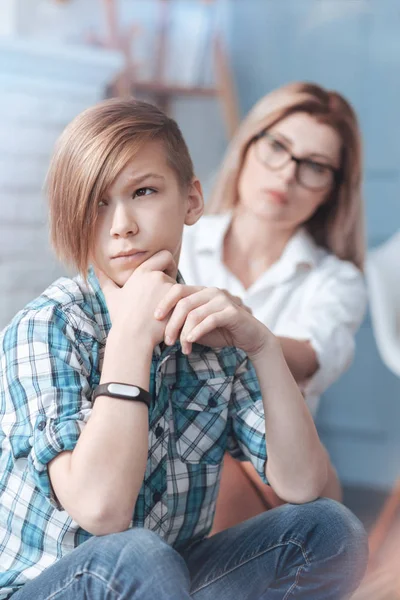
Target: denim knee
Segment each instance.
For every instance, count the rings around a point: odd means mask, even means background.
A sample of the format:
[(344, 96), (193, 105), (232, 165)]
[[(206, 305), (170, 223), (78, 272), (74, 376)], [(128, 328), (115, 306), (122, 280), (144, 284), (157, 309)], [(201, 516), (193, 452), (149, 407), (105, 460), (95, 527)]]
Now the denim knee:
[(133, 573), (140, 573), (142, 577), (154, 575), (155, 570), (161, 578), (164, 573), (169, 574), (175, 570), (186, 572), (187, 568), (181, 556), (155, 533), (147, 529), (141, 528), (134, 528), (120, 533), (112, 534), (102, 537), (93, 538), (85, 543), (87, 560), (95, 562), (98, 570), (101, 564), (108, 572), (112, 571), (114, 574), (125, 569)]
[(366, 532), (361, 522), (349, 509), (339, 502), (326, 498), (322, 498), (303, 506), (308, 506), (316, 525), (320, 528), (322, 534), (331, 546), (336, 546), (337, 550), (342, 549), (348, 553), (351, 553), (355, 551), (366, 559), (368, 552), (368, 541)]
[(346, 577), (346, 575), (357, 580), (361, 580), (367, 566), (368, 554), (368, 540), (366, 532), (361, 522), (349, 509), (342, 504), (330, 499), (322, 498), (312, 502), (302, 505), (296, 516), (303, 525), (302, 529), (312, 534), (314, 551), (318, 551), (319, 560), (333, 561), (336, 565), (340, 565), (341, 576)]

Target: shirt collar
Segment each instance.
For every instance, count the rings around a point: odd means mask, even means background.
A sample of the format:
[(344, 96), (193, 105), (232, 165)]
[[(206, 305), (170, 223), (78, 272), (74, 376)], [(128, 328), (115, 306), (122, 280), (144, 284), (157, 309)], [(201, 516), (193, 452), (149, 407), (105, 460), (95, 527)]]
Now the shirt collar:
[[(280, 268), (284, 266), (289, 267), (289, 266), (302, 269), (311, 269), (316, 265), (318, 248), (310, 234), (304, 228), (300, 228), (292, 237), (287, 244), (280, 258), (275, 264), (279, 264)], [(196, 238), (196, 250), (199, 252), (220, 252), (222, 256), (222, 250), (224, 238), (231, 221), (232, 215), (229, 211), (228, 213), (203, 217), (199, 220)]]
[(318, 248), (312, 238), (305, 229), (299, 229), (292, 237), (287, 244), (280, 258), (256, 280), (249, 290), (254, 294), (266, 287), (279, 285), (288, 281), (299, 274), (311, 271), (317, 263), (317, 254)]
[(196, 237), (196, 250), (200, 252), (216, 252), (222, 249), (225, 234), (230, 224), (232, 216), (230, 212), (216, 215), (207, 215), (199, 219)]
[(291, 265), (297, 268), (312, 268), (316, 265), (318, 248), (310, 234), (303, 228), (300, 228), (292, 237), (287, 244), (278, 262), (279, 264)]

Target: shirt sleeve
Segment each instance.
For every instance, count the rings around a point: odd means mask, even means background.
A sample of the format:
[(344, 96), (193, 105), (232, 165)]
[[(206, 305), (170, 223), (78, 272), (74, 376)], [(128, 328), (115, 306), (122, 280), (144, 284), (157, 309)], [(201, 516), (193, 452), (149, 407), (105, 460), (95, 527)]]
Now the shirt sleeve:
[(91, 388), (90, 382), (91, 362), (90, 353), (79, 339), (79, 332), (65, 312), (52, 307), (24, 315), (7, 330), (3, 339), (1, 374), (1, 394), (3, 398), (3, 429), (9, 437), (15, 455), (27, 458), (28, 472), (34, 483), (54, 507), (62, 509), (54, 495), (48, 474), (47, 464), (61, 452), (73, 450), (91, 411)]
[(266, 446), (264, 409), (258, 379), (254, 368), (247, 356), (243, 354), (241, 361), (238, 367), (234, 378), (230, 409), (230, 433), (228, 439), (228, 450), (233, 457), (240, 460), (250, 460), (264, 482), (268, 483), (265, 473), (267, 455)]
[(301, 383), (301, 388), (306, 398), (319, 396), (347, 370), (353, 358), (355, 346), (354, 336), (361, 323), (365, 313), (367, 296), (364, 278), (360, 271), (351, 263), (339, 260), (335, 257), (328, 257), (327, 263), (314, 288), (312, 297), (308, 299), (307, 304), (299, 309), (296, 319), (288, 320), (281, 326), (274, 331), (275, 335), (288, 337), (300, 340), (308, 340), (316, 353), (319, 367), (312, 377)]

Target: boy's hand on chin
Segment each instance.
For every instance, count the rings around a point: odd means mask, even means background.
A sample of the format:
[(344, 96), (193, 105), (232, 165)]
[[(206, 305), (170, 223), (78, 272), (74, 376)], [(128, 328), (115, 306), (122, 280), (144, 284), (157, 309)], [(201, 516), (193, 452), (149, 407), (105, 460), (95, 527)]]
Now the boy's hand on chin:
[(166, 344), (173, 344), (179, 337), (183, 352), (189, 354), (194, 342), (213, 347), (235, 346), (244, 350), (250, 358), (257, 356), (274, 338), (273, 334), (257, 319), (252, 315), (251, 310), (244, 306), (240, 299), (221, 289), (175, 284), (168, 290), (155, 311), (155, 317), (163, 322), (167, 315), (171, 315), (166, 325), (164, 340)]
[(168, 313), (164, 319), (156, 319), (154, 313), (158, 304), (162, 299), (176, 283), (177, 266), (171, 253), (165, 249), (152, 256), (137, 268), (121, 288), (97, 267), (95, 270), (109, 310), (113, 330), (133, 338), (139, 342), (151, 343), (153, 348), (163, 340), (165, 329), (168, 319)]

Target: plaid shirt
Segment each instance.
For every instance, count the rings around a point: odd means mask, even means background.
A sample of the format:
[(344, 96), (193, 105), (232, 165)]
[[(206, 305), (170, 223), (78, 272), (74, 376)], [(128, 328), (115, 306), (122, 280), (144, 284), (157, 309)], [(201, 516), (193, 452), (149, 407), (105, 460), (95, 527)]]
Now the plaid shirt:
[[(0, 336), (1, 453), (0, 458), (0, 600), (6, 598), (90, 537), (61, 507), (52, 492), (46, 465), (61, 452), (73, 450), (82, 430), (90, 416), (92, 391), (99, 382), (110, 321), (104, 298), (94, 273), (90, 271), (87, 284), (81, 277), (60, 279), (18, 314)], [(264, 413), (258, 382), (253, 368), (243, 351), (231, 347), (217, 350), (195, 344), (189, 357), (184, 355), (178, 342), (172, 347), (154, 349), (149, 387), (153, 400), (149, 415), (149, 452), (144, 481), (135, 506), (132, 526), (150, 528), (176, 548), (182, 548), (207, 535), (212, 524), (223, 456), (226, 448), (237, 458), (250, 459), (263, 479), (266, 458)]]

